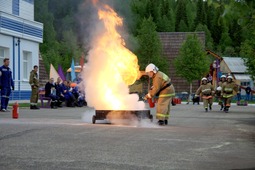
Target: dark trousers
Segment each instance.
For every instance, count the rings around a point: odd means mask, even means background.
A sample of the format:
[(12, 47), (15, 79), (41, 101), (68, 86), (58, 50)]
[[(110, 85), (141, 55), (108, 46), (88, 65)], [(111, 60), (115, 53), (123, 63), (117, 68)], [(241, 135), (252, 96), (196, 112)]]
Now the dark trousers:
[(9, 88), (3, 87), (1, 90), (1, 111), (3, 109), (7, 109), (8, 104), (9, 100), (9, 97), (11, 93), (11, 89)]

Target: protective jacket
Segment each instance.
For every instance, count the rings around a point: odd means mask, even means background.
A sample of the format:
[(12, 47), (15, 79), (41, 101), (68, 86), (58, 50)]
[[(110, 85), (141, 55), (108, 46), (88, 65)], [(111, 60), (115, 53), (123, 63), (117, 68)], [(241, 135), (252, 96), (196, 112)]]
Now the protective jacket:
[[(171, 97), (175, 95), (174, 89), (171, 84), (170, 85), (171, 80), (167, 75), (160, 71), (159, 71), (154, 75), (153, 80), (153, 87), (149, 92), (150, 96), (152, 97), (156, 96), (156, 95), (160, 90), (159, 97), (158, 95), (159, 99), (161, 97)], [(169, 86), (164, 89), (165, 90), (160, 91), (161, 89), (165, 87), (165, 86)]]
[(234, 92), (237, 92), (238, 90), (238, 88), (236, 84), (234, 83), (236, 82), (231, 81), (233, 82), (227, 82), (223, 83), (222, 88), (221, 94), (223, 97), (224, 98), (229, 98), (234, 96)]
[(196, 92), (196, 95), (199, 95), (201, 92), (203, 96), (211, 96), (214, 91), (214, 89), (212, 85), (210, 84), (212, 83), (206, 83), (208, 84), (204, 84), (200, 85), (200, 86)]
[(39, 87), (39, 81), (37, 71), (36, 73), (33, 69), (30, 73), (29, 85), (30, 84), (32, 86)]
[(3, 88), (11, 88), (11, 86), (13, 90), (14, 88), (14, 83), (12, 77), (12, 72), (10, 68), (3, 65), (3, 66), (0, 67), (0, 86)]

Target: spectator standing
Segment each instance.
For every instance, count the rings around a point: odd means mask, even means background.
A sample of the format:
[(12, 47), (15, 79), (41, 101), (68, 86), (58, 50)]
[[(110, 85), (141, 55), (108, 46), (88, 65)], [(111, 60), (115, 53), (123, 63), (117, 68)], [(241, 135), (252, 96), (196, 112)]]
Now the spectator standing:
[(241, 99), (241, 88), (242, 87), (238, 86), (237, 99), (239, 102)]
[(7, 108), (9, 100), (9, 97), (11, 93), (11, 89), (14, 90), (14, 82), (13, 82), (11, 69), (9, 67), (9, 59), (5, 57), (3, 66), (0, 67), (0, 80), (1, 98), (1, 111), (4, 112), (8, 111)]
[(249, 85), (248, 85), (245, 90), (246, 92), (246, 101), (249, 101), (250, 99), (251, 89)]
[(39, 107), (37, 105), (38, 100), (39, 84), (38, 71), (38, 67), (37, 65), (33, 65), (35, 66), (32, 68), (34, 68), (30, 73), (29, 83), (31, 86), (32, 91), (30, 99), (30, 109), (39, 109)]

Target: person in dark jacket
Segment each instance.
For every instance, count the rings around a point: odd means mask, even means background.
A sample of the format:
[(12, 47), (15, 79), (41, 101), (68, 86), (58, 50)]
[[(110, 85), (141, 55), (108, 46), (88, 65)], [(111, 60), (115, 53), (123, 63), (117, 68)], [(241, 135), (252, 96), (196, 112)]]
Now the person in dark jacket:
[(4, 65), (0, 67), (0, 80), (1, 98), (1, 111), (6, 113), (9, 100), (9, 97), (11, 93), (11, 90), (14, 90), (14, 83), (12, 77), (12, 72), (10, 68), (9, 67), (9, 60), (10, 59), (6, 58), (4, 60)]
[(56, 91), (54, 83), (54, 78), (50, 78), (50, 80), (46, 83), (45, 88), (45, 97), (50, 97), (51, 99), (51, 108), (55, 109), (56, 107), (57, 109), (57, 101), (58, 97), (56, 95)]
[(62, 107), (62, 102), (66, 101), (65, 100), (64, 94), (62, 92), (62, 88), (63, 84), (60, 82), (62, 81), (60, 77), (58, 77), (57, 80), (56, 84), (55, 82), (56, 95), (58, 99), (57, 100), (57, 105), (58, 107)]
[(71, 84), (66, 81), (64, 81), (62, 86), (61, 87), (61, 93), (64, 95), (65, 99), (67, 108), (68, 107), (74, 107), (76, 102), (76, 100), (74, 96), (70, 90), (70, 88), (68, 84)]
[(245, 88), (246, 94), (246, 101), (249, 101), (250, 100), (251, 90), (250, 86), (249, 85)]

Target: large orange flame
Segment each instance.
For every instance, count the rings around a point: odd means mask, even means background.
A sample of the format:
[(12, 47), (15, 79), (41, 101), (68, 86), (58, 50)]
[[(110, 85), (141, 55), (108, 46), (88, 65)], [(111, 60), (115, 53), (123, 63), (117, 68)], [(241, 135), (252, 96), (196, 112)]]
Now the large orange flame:
[[(123, 21), (111, 7), (107, 5), (98, 5), (96, 0), (92, 2), (97, 6), (98, 10), (98, 17), (102, 22), (100, 26), (100, 30), (97, 34), (92, 43), (92, 49), (89, 51), (88, 62), (85, 67), (85, 81), (86, 99), (89, 105), (94, 107), (97, 109), (110, 109), (114, 110), (133, 109), (141, 109), (144, 107), (144, 103), (138, 102), (138, 96), (129, 95), (129, 91), (128, 86), (134, 83), (139, 76), (139, 67), (137, 57), (129, 50), (125, 46), (124, 40), (118, 32), (116, 28), (122, 26)], [(98, 30), (94, 30), (95, 32)]]
[(118, 26), (122, 26), (123, 23), (121, 18), (119, 17), (118, 16), (116, 12), (107, 5), (104, 5), (104, 8), (98, 11), (99, 19), (102, 20), (106, 29), (105, 33), (102, 36), (98, 41), (99, 45), (99, 48), (103, 48), (104, 50), (107, 54), (107, 56), (111, 58), (112, 62), (113, 63), (110, 63), (114, 69), (116, 73), (121, 75), (121, 77), (126, 84), (129, 85), (133, 84), (136, 80), (139, 74), (139, 69), (137, 57), (129, 50), (125, 47), (125, 43), (120, 34), (117, 32), (116, 27)]

